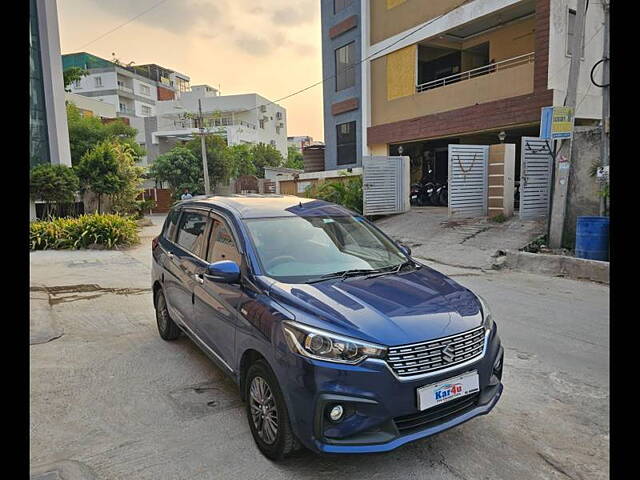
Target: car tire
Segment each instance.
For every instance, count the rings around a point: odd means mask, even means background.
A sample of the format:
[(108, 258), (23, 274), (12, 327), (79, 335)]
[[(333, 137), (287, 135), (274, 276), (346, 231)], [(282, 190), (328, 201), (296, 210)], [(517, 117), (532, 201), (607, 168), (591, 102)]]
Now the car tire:
[[(245, 391), (247, 419), (255, 442), (261, 452), (268, 458), (272, 460), (280, 460), (301, 446), (293, 434), (285, 401), (275, 375), (265, 361), (259, 360), (249, 367), (244, 385)], [(266, 409), (267, 420), (264, 417), (262, 407)], [(276, 427), (274, 432), (274, 423)]]
[(157, 326), (161, 338), (166, 341), (171, 341), (177, 339), (180, 335), (181, 331), (180, 329), (171, 318), (169, 314), (165, 298), (162, 290), (158, 290), (155, 296), (155, 306)]

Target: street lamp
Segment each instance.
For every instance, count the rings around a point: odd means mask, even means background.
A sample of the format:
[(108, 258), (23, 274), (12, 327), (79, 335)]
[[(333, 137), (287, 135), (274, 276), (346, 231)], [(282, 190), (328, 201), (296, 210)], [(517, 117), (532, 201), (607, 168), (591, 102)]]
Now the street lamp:
[(500, 143), (504, 143), (505, 140), (507, 135), (505, 131), (504, 130), (499, 132), (498, 137), (500, 141)]

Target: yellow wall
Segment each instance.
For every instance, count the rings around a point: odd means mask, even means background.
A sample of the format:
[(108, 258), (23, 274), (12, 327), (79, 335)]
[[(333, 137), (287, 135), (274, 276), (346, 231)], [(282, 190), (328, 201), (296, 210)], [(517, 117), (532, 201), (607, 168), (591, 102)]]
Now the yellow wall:
[(375, 144), (369, 146), (371, 156), (387, 156), (388, 154), (388, 148), (387, 144)]
[(495, 30), (463, 42), (462, 50), (490, 41), (490, 59), (496, 62), (524, 54), (534, 52), (535, 48), (534, 39), (535, 19), (532, 17), (517, 23), (514, 23), (503, 28)]
[(385, 89), (386, 85), (385, 57), (372, 62), (372, 91), (371, 118), (372, 126), (414, 118), (496, 100), (533, 93), (533, 63), (525, 64), (489, 74), (408, 96), (387, 100)]
[[(371, 61), (371, 115), (372, 125), (378, 125), (427, 115), (500, 99), (531, 93), (533, 89), (533, 63), (524, 64), (449, 85), (419, 93), (415, 93), (417, 79), (416, 72), (417, 45), (410, 46)], [(466, 49), (488, 41), (490, 45), (490, 59), (499, 61), (534, 52), (534, 19), (530, 18), (468, 40), (456, 48)], [(442, 40), (428, 41), (429, 45), (451, 46), (452, 44)]]
[(386, 81), (387, 85), (387, 99), (389, 100), (413, 94), (415, 90), (416, 76), (416, 54), (417, 46), (414, 44), (391, 53), (387, 57), (386, 65), (387, 65)]
[(387, 38), (411, 28), (438, 16), (454, 8), (462, 3), (463, 0), (371, 0), (370, 10), (371, 18), (371, 30), (370, 43), (374, 44)]
[(405, 3), (406, 0), (386, 0), (387, 8), (388, 10), (393, 8), (403, 3)]

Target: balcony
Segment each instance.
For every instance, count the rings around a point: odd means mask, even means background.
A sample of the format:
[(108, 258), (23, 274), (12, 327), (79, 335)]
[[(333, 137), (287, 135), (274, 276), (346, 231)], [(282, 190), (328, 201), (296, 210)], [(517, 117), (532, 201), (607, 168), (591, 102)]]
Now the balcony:
[(386, 71), (378, 66), (373, 66), (372, 126), (416, 118), (498, 100), (529, 94), (533, 92), (535, 58), (533, 53), (526, 53), (452, 75), (422, 83), (414, 87), (413, 94), (391, 99), (386, 98)]
[(533, 65), (536, 55), (532, 52), (498, 62), (488, 64), (481, 67), (427, 82), (417, 85), (416, 92), (419, 93), (432, 89), (442, 87), (481, 76), (505, 70), (511, 68), (526, 64)]

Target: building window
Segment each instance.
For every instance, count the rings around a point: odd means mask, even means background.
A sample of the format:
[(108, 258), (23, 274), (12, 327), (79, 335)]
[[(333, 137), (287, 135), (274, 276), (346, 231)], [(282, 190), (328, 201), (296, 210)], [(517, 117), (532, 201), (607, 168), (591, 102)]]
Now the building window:
[(127, 112), (128, 110), (126, 104), (120, 103), (119, 104), (119, 110), (122, 112)]
[(80, 79), (73, 81), (73, 87), (77, 89), (81, 89), (81, 81)]
[(152, 114), (151, 108), (148, 106), (143, 105), (142, 104), (141, 109), (142, 116), (151, 116)]
[(264, 119), (261, 119), (260, 118), (259, 123), (260, 128), (264, 129)]
[(340, 165), (351, 164), (356, 163), (356, 121), (336, 125), (337, 133), (337, 164)]
[(146, 84), (141, 84), (140, 87), (141, 93), (144, 95), (149, 96), (150, 94), (150, 90), (149, 86), (145, 85)]
[(351, 43), (335, 50), (336, 82), (336, 91), (340, 91), (355, 85), (355, 42), (351, 42)]
[(102, 82), (102, 78), (98, 76), (94, 78), (95, 82), (95, 86), (97, 87), (101, 87), (103, 86)]
[(43, 72), (38, 24), (38, 14), (35, 0), (31, 0), (30, 5), (30, 100), (29, 117), (30, 131), (30, 166), (33, 167), (39, 164), (45, 164), (50, 163), (49, 141), (46, 111), (44, 88)]
[[(567, 42), (566, 55), (571, 57), (571, 51), (574, 34), (576, 26), (576, 22), (577, 14), (576, 10), (568, 9), (567, 26)], [(581, 49), (581, 57), (584, 57), (584, 43), (585, 31), (583, 30), (582, 42)]]
[(349, 6), (353, 3), (353, 0), (334, 0), (334, 14), (338, 13), (343, 10)]

